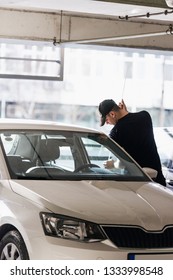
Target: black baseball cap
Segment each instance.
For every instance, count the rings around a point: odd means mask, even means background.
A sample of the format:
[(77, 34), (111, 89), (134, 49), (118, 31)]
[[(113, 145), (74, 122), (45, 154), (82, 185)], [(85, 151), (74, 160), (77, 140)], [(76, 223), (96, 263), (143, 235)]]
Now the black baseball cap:
[(106, 99), (104, 100), (99, 104), (99, 108), (98, 108), (101, 115), (101, 125), (102, 127), (105, 123), (106, 119), (106, 115), (110, 113), (109, 112), (114, 108), (118, 108), (117, 109), (119, 108), (117, 104), (113, 101), (115, 100), (110, 99)]

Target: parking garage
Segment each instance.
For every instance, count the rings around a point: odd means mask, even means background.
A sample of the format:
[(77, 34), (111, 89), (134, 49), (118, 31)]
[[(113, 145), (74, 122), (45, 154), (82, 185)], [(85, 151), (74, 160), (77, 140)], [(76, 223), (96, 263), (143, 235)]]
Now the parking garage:
[[(79, 125), (108, 133), (108, 127), (100, 127), (100, 117), (98, 113), (98, 105), (102, 99), (113, 98), (118, 102), (124, 99), (129, 111), (136, 112), (142, 110), (148, 111), (152, 117), (157, 143), (165, 174), (172, 182), (172, 165), (173, 147), (172, 143), (173, 109), (172, 89), (173, 83), (173, 60), (172, 56), (173, 46), (173, 2), (164, 0), (156, 1), (149, 0), (145, 1), (92, 1), (87, 0), (31, 1), (0, 1), (0, 119), (10, 119), (40, 121), (54, 121), (62, 124)], [(81, 220), (58, 217), (41, 213), (40, 215), (45, 234), (61, 237), (65, 234), (74, 238), (79, 238), (78, 234), (70, 231), (72, 226), (80, 232), (84, 227), (91, 240), (89, 228), (93, 229), (93, 239), (98, 234), (100, 241), (105, 238), (100, 228), (89, 222), (82, 219), (82, 214), (78, 215)], [(153, 223), (147, 223), (147, 233), (139, 228), (145, 225), (144, 203), (140, 214), (141, 224), (134, 232), (140, 239), (140, 246), (135, 254), (132, 252), (126, 255), (133, 258), (144, 257), (142, 242), (145, 238), (146, 246), (156, 246), (148, 244), (148, 237), (151, 244), (157, 243), (162, 231), (164, 232), (164, 242), (158, 246), (172, 246), (169, 240), (173, 227), (165, 225), (166, 231), (156, 214)], [(19, 133), (3, 132), (3, 138), (8, 148), (13, 143), (12, 149), (20, 146), (22, 158), (29, 150), (22, 149), (30, 140), (31, 147), (42, 132), (27, 136), (25, 144), (16, 144), (14, 134), (23, 139)], [(67, 145), (69, 151), (73, 144), (70, 136), (65, 134), (57, 137), (65, 152), (63, 159), (72, 158), (71, 154), (66, 154)], [(103, 143), (92, 136), (87, 141), (77, 140), (90, 150), (96, 150)], [(111, 242), (115, 242), (113, 237), (114, 233), (127, 237), (123, 227), (119, 227), (113, 230), (102, 224), (103, 231), (110, 235)], [(146, 177), (141, 175), (132, 174), (123, 180), (128, 181), (130, 176), (136, 180), (133, 192), (137, 192), (138, 185), (137, 180), (147, 181)], [(64, 225), (58, 233), (51, 229), (57, 221)], [(165, 258), (172, 259), (172, 249), (169, 249)], [(154, 206), (150, 207), (146, 215), (153, 215)], [(115, 258), (115, 255), (111, 255), (111, 251), (105, 254), (105, 258)], [(3, 234), (7, 233), (10, 226), (3, 226)], [(149, 200), (146, 192), (139, 192), (138, 196), (142, 195)], [(133, 242), (132, 238), (127, 246), (139, 246)], [(155, 258), (153, 251), (148, 253), (147, 257)], [(17, 175), (13, 179), (21, 179), (24, 174)], [(127, 203), (127, 198), (122, 198), (121, 192), (118, 197)], [(76, 250), (75, 258), (80, 258), (80, 253)], [(121, 251), (117, 257), (125, 258)], [(127, 192), (126, 183), (123, 187), (123, 192)], [(73, 256), (72, 243), (69, 253)], [(130, 171), (130, 165), (127, 159), (126, 163)], [(15, 192), (18, 193), (18, 187), (14, 186)], [(48, 139), (56, 135), (48, 134)], [(129, 232), (133, 234), (133, 229), (128, 228)], [(97, 247), (94, 243), (94, 250), (99, 251)], [(81, 249), (86, 253), (84, 244)], [(51, 255), (51, 246), (47, 251)], [(74, 207), (72, 200), (69, 207)], [(95, 252), (92, 256), (100, 257)], [(120, 173), (126, 174), (123, 168)], [(80, 239), (85, 238), (82, 232)], [(72, 152), (77, 148), (74, 144)], [(102, 154), (100, 161), (106, 156)], [(109, 207), (104, 203), (105, 207), (110, 211)], [(166, 223), (171, 221), (170, 215)], [(127, 212), (122, 206), (121, 211)], [(91, 203), (94, 212), (93, 199)], [(160, 229), (157, 231), (157, 221)], [(52, 213), (55, 208), (51, 205)], [(129, 215), (132, 223), (133, 216)], [(159, 258), (164, 257), (160, 252)], [(23, 126), (18, 130), (25, 130)], [(29, 158), (23, 160), (28, 163)], [(97, 222), (100, 222), (101, 218), (97, 218)], [(125, 225), (129, 224), (125, 218)], [(29, 258), (26, 253), (24, 259)], [(28, 197), (33, 198), (30, 192)], [(81, 193), (82, 200), (85, 194)], [(113, 223), (110, 217), (109, 224)], [(150, 230), (155, 233), (150, 235)], [(122, 241), (119, 246), (124, 246)], [(66, 215), (69, 216), (69, 208)], [(67, 227), (67, 233), (63, 230)], [(96, 193), (92, 190), (94, 197)], [(99, 208), (102, 203), (100, 199)], [(47, 208), (51, 206), (46, 203)], [(86, 254), (84, 258), (90, 257)], [(95, 153), (92, 158), (96, 158)], [(79, 154), (77, 159), (81, 159)], [(66, 187), (70, 194), (70, 189)], [(75, 139), (79, 137), (78, 133)]]

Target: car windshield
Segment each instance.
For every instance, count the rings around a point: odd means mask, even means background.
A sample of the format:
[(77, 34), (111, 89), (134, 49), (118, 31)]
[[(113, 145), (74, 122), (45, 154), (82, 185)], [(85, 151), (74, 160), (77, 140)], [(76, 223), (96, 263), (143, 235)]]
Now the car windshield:
[[(137, 181), (148, 181), (150, 180), (129, 156), (113, 141), (104, 134), (100, 133), (67, 131), (18, 131), (11, 131), (1, 131), (0, 135), (2, 150), (4, 154), (9, 173), (12, 179), (49, 180), (102, 180)], [(107, 161), (111, 162), (111, 167), (105, 167), (105, 162)]]

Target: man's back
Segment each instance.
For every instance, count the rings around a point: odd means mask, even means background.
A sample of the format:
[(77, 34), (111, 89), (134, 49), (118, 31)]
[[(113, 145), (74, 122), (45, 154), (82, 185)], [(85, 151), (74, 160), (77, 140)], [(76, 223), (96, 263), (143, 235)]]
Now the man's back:
[(153, 127), (151, 117), (147, 111), (142, 111), (135, 113), (129, 113), (125, 116), (118, 120), (117, 124), (113, 128), (110, 133), (110, 137), (113, 139), (125, 149), (138, 163), (142, 167), (150, 167), (155, 169), (159, 172), (156, 181), (164, 185), (166, 185), (161, 169), (160, 157), (159, 156), (154, 138), (153, 131)]

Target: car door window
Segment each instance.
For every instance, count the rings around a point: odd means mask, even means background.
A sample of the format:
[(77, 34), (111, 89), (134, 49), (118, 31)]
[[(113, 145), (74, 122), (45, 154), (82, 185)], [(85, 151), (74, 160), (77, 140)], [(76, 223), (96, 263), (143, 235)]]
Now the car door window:
[(105, 162), (109, 161), (113, 163), (111, 168), (109, 168), (113, 170), (116, 169), (116, 173), (123, 174), (127, 173), (127, 171), (123, 162), (110, 150), (107, 147), (96, 141), (88, 138), (82, 138), (85, 148), (89, 157), (89, 161), (93, 164), (95, 164), (102, 168), (106, 167), (105, 166)]

